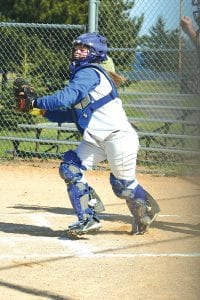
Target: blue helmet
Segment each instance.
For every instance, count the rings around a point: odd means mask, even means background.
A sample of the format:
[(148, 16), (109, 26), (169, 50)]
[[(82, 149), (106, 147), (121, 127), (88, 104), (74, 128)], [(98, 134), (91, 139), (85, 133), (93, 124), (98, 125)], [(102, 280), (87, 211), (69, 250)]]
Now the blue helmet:
[(77, 37), (75, 41), (74, 40), (74, 45), (76, 45), (81, 44), (89, 47), (90, 51), (87, 57), (85, 59), (84, 57), (84, 62), (89, 62), (87, 63), (96, 62), (100, 62), (106, 60), (107, 56), (107, 42), (106, 38), (97, 33), (86, 33)]

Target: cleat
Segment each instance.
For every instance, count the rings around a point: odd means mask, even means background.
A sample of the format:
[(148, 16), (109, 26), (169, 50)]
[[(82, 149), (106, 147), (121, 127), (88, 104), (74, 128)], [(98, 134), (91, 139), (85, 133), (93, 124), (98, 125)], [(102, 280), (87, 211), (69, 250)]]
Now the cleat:
[(102, 226), (99, 220), (98, 219), (93, 217), (93, 218), (88, 219), (85, 221), (79, 221), (72, 224), (68, 226), (68, 232), (72, 234), (78, 235), (82, 235), (88, 233), (98, 231)]
[[(156, 218), (158, 214), (157, 212), (151, 219), (148, 215), (148, 212), (147, 215), (143, 217), (143, 218), (139, 220), (138, 224), (134, 223), (133, 226), (133, 231), (132, 229), (133, 234), (139, 235), (143, 235), (144, 233), (148, 232), (150, 226)], [(152, 217), (152, 214), (151, 215)]]
[(143, 235), (147, 230), (147, 226), (143, 224), (139, 223), (133, 223), (132, 230), (132, 234), (137, 235)]
[[(140, 220), (138, 224), (134, 224), (133, 227), (136, 227), (135, 232), (133, 231), (134, 234), (138, 235), (142, 235), (146, 232), (148, 232), (150, 226), (156, 218), (158, 214), (159, 213), (154, 214), (154, 215), (151, 219), (148, 215), (148, 212), (146, 216), (145, 216), (141, 219)], [(152, 217), (152, 214), (151, 215)]]

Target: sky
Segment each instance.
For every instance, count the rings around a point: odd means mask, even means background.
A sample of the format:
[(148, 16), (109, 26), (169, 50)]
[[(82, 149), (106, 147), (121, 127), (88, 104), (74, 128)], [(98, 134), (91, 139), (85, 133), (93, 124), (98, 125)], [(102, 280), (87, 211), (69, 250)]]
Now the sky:
[(140, 16), (144, 12), (144, 22), (140, 32), (140, 35), (148, 34), (149, 29), (156, 24), (157, 18), (160, 16), (165, 20), (166, 24), (166, 29), (172, 29), (179, 28), (180, 18), (180, 14), (191, 17), (193, 19), (192, 11), (196, 8), (191, 4), (193, 0), (135, 0), (135, 4), (133, 9), (131, 13), (131, 17)]

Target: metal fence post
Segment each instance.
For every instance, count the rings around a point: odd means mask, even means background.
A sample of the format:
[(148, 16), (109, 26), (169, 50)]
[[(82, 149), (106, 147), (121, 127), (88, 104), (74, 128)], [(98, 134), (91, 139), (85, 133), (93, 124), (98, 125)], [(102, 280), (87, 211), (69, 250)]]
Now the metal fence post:
[(98, 32), (98, 9), (99, 3), (100, 1), (93, 0), (89, 0), (89, 6), (88, 23), (88, 32)]

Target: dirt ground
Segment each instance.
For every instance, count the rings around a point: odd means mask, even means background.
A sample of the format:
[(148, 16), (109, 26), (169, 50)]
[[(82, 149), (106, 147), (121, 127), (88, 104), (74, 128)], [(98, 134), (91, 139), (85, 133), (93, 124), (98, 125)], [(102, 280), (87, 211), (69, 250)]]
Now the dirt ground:
[(100, 215), (103, 227), (98, 233), (83, 236), (79, 238), (71, 238), (65, 234), (65, 230), (70, 222), (76, 220), (67, 196), (65, 185), (58, 175), (58, 163), (52, 164), (28, 163), (0, 163), (0, 197), (1, 201), (0, 224), (0, 300), (68, 299), (91, 300), (96, 299), (100, 300), (165, 299), (175, 300), (180, 299), (200, 299), (200, 195), (199, 178), (191, 178), (172, 177), (138, 174), (138, 180), (157, 200), (161, 208), (160, 214), (148, 232), (142, 236), (134, 236), (130, 233), (131, 229), (131, 217), (124, 201), (114, 196), (109, 183), (109, 173), (105, 171), (88, 172), (87, 176), (89, 183), (96, 189), (103, 201), (107, 210)]

